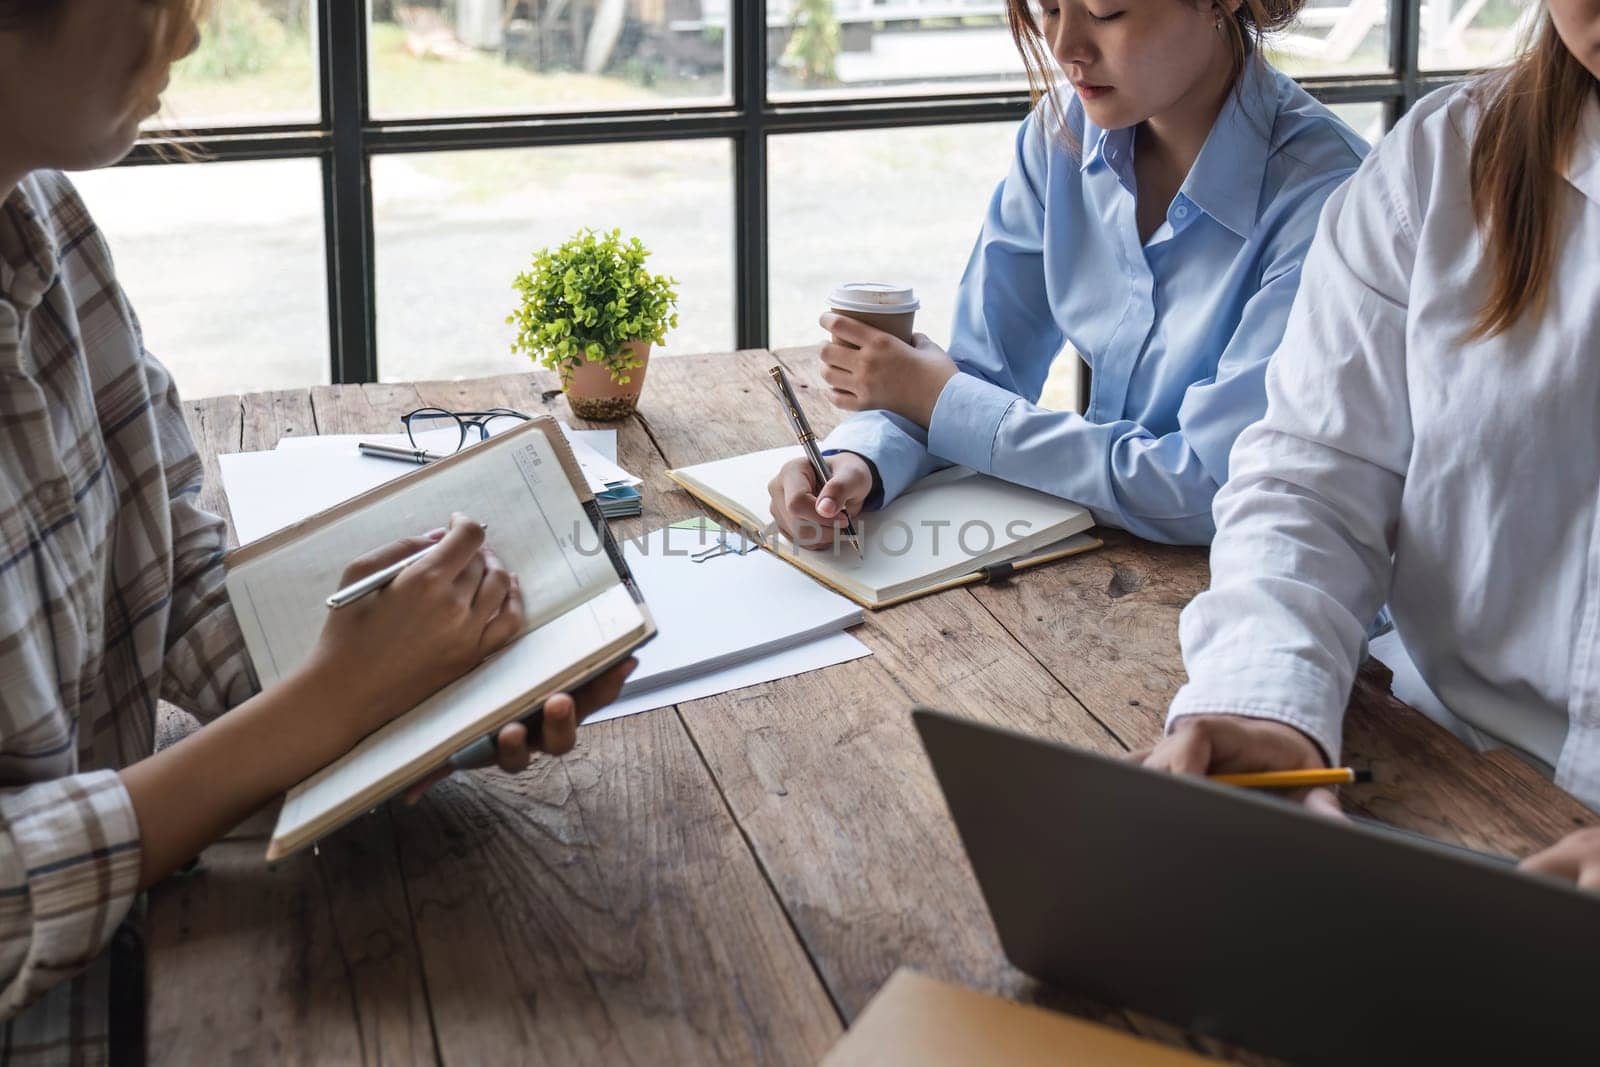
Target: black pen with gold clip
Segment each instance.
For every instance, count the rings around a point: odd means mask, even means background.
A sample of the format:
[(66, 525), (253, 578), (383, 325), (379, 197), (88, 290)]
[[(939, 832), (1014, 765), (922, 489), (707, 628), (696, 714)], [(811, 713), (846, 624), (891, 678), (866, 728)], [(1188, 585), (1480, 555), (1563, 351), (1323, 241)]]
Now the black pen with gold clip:
[[(819, 480), (819, 490), (832, 477), (829, 468), (817, 445), (815, 435), (811, 429), (783, 367), (775, 365), (768, 371), (775, 384), (791, 425)], [(842, 537), (854, 547), (859, 557), (864, 556), (858, 536), (848, 512), (841, 508), (840, 514), (846, 519)]]

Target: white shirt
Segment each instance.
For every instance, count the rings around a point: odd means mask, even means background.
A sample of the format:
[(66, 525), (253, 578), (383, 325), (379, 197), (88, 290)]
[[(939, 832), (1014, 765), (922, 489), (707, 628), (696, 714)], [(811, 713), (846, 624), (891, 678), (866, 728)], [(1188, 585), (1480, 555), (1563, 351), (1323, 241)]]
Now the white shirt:
[(1242, 434), (1230, 458), (1231, 480), (1215, 499), (1212, 587), (1184, 610), (1180, 629), (1189, 682), (1174, 699), (1168, 722), (1196, 713), (1235, 713), (1284, 721), (1308, 733), (1337, 761), (1344, 712), (1370, 621), (1385, 602), (1425, 681), (1457, 717), (1555, 766), (1557, 784), (1600, 809), (1600, 454), (1600, 100), (1588, 101), (1573, 159), (1557, 186), (1559, 247), (1547, 306), (1497, 337), (1469, 342), (1464, 337), (1482, 304), (1489, 275), (1467, 181), (1482, 81), (1435, 92), (1409, 113), (1326, 208), (1282, 344), (1269, 365), (1267, 415)]

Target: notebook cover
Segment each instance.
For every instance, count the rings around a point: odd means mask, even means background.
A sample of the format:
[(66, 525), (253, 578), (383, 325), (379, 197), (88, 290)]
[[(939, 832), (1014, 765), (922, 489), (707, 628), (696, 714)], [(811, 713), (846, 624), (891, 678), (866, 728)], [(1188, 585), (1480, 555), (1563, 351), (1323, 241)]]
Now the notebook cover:
[(974, 1064), (1005, 1064), (1009, 1067), (1052, 1067), (1075, 1064), (1097, 1067), (1194, 1067), (1219, 1062), (1078, 1018), (1005, 1000), (901, 969), (890, 978), (839, 1042), (821, 1061), (823, 1067), (876, 1067), (883, 1064), (916, 1064), (920, 1067), (967, 1067)]

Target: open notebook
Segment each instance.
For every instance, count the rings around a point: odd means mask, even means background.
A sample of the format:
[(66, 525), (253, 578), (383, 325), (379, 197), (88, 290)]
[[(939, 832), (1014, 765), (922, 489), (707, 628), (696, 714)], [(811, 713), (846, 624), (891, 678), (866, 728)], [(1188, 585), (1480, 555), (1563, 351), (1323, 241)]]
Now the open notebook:
[(298, 666), (312, 650), (327, 613), (323, 599), (337, 587), (346, 562), (395, 539), (442, 525), (458, 510), (491, 527), (494, 549), (510, 570), (522, 576), (527, 620), (523, 634), (469, 673), (372, 734), (336, 761), (288, 792), (266, 856), (273, 860), (315, 841), (445, 762), (460, 748), (537, 709), (549, 695), (572, 688), (618, 662), (655, 633), (654, 623), (600, 514), (599, 507), (554, 419), (543, 416), (436, 463), (427, 465), (250, 544), (229, 556), (226, 586), (262, 685), (272, 685)]
[(993, 579), (1011, 571), (1100, 547), (1101, 541), (1084, 533), (1095, 524), (1086, 509), (1061, 499), (959, 467), (948, 468), (921, 479), (885, 509), (853, 518), (861, 540), (862, 556), (842, 542), (823, 550), (803, 549), (777, 531), (772, 521), (768, 483), (783, 463), (804, 455), (798, 444), (667, 471), (668, 476), (712, 508), (739, 523), (746, 533), (786, 560), (867, 607), (875, 609), (957, 585)]

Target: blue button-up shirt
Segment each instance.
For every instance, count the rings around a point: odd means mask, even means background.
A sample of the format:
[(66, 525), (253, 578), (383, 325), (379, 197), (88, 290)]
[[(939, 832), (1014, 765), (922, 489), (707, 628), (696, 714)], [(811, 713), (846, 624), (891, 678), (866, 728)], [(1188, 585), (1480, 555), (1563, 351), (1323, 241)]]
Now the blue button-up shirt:
[[(1254, 60), (1225, 104), (1160, 228), (1141, 243), (1135, 211), (1134, 128), (1101, 131), (1088, 121), (1074, 95), (1065, 109), (1081, 159), (1062, 143), (1048, 108), (1038, 109), (1020, 126), (1012, 169), (995, 193), (960, 287), (949, 352), (961, 370), (942, 389), (928, 430), (886, 412), (865, 412), (844, 422), (824, 443), (828, 451), (854, 451), (873, 461), (881, 483), (870, 505), (890, 502), (919, 477), (954, 462), (1088, 506), (1097, 520), (1161, 542), (1208, 543), (1213, 533), (1211, 498), (1227, 476), (1229, 452), (1237, 435), (1265, 412), (1264, 374), (1268, 357), (1280, 342), (1323, 202), (1359, 165), (1367, 149), (1358, 136), (1284, 74)], [(1094, 371), (1086, 413), (1049, 411), (1036, 405), (1053, 360), (1069, 342)]]

